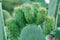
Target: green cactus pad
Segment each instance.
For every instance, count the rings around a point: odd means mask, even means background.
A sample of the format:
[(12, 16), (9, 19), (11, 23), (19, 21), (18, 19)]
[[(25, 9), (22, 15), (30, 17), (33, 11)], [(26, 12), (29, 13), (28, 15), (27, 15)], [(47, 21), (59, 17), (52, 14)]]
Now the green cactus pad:
[(44, 32), (46, 35), (50, 34), (51, 31), (55, 29), (55, 18), (53, 17), (48, 16), (45, 22), (45, 25)]
[(41, 28), (34, 24), (29, 24), (31, 25), (28, 25), (24, 28), (23, 29), (20, 36), (20, 40), (45, 40), (45, 38), (44, 33), (43, 33)]

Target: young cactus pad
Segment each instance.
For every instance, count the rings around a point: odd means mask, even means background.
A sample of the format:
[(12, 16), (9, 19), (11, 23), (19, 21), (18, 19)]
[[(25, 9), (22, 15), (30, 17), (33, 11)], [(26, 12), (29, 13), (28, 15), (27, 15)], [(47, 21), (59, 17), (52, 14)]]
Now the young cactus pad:
[(13, 14), (14, 18), (16, 21), (17, 25), (21, 26), (19, 27), (21, 28), (25, 26), (26, 24), (25, 17), (24, 19), (24, 14), (22, 10), (22, 7), (21, 6), (19, 7), (14, 8), (14, 13)]
[(3, 12), (4, 23), (6, 24), (6, 20), (11, 17), (10, 13), (8, 11), (4, 10), (2, 10)]
[(45, 22), (44, 32), (46, 35), (50, 34), (51, 31), (55, 29), (55, 18), (53, 17), (48, 16)]
[(32, 6), (34, 10), (34, 13), (37, 14), (38, 12), (38, 10), (41, 5), (41, 4), (37, 2), (33, 2), (35, 3), (32, 3)]
[(41, 6), (38, 10), (37, 14), (36, 15), (36, 24), (40, 24), (43, 23), (46, 18), (47, 14), (47, 12), (46, 8), (42, 7)]
[(23, 6), (23, 10), (26, 21), (30, 24), (34, 22), (34, 11), (31, 5), (30, 4), (26, 4), (24, 5)]
[[(11, 38), (9, 39), (13, 40), (15, 39), (16, 40), (17, 40), (19, 35), (19, 31), (17, 26), (14, 20), (12, 19), (14, 18), (10, 18), (6, 20), (7, 27), (11, 34)], [(12, 39), (12, 38), (13, 38), (13, 39)]]
[(20, 40), (45, 40), (45, 37), (43, 31), (42, 33), (42, 29), (35, 24), (32, 24), (28, 25), (24, 28), (23, 29), (20, 36)]

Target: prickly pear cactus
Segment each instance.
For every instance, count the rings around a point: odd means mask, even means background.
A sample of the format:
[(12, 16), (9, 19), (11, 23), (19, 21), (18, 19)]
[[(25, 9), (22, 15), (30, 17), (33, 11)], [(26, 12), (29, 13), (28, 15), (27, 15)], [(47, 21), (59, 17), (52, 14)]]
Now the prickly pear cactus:
[(4, 10), (2, 10), (3, 12), (4, 23), (6, 24), (6, 20), (11, 17), (10, 13), (8, 11)]
[(23, 10), (26, 21), (30, 24), (34, 22), (34, 11), (31, 5), (30, 4), (26, 4), (24, 5), (23, 6)]
[(46, 8), (42, 7), (41, 6), (38, 10), (37, 14), (36, 15), (36, 24), (40, 24), (43, 23), (46, 18), (47, 14), (47, 12)]
[(55, 18), (50, 16), (49, 15), (45, 21), (44, 33), (47, 35), (50, 34), (51, 31), (55, 29)]
[(34, 2), (32, 5), (32, 6), (34, 10), (35, 18), (35, 22), (36, 24), (40, 24), (44, 22), (47, 12), (47, 9), (41, 6), (41, 4), (37, 2)]
[(2, 6), (2, 2), (0, 2), (0, 40), (5, 40), (5, 34), (4, 31), (5, 33), (4, 28), (4, 21), (3, 17)]
[(25, 26), (26, 24), (25, 17), (24, 19), (24, 14), (22, 10), (22, 7), (21, 6), (19, 7), (14, 8), (14, 12), (13, 16), (14, 18), (17, 23), (18, 26), (19, 24), (20, 28), (21, 28)]
[(41, 29), (40, 27), (39, 27), (35, 24), (31, 24), (29, 25), (28, 25), (24, 28), (23, 29), (20, 36), (20, 40), (45, 40), (45, 38), (44, 34)]
[(35, 17), (38, 12), (38, 10), (41, 5), (41, 4), (37, 2), (33, 2), (35, 3), (32, 3), (32, 6), (34, 10), (35, 15)]
[(18, 40), (19, 35), (19, 31), (17, 26), (14, 20), (12, 19), (14, 18), (10, 18), (6, 20), (7, 27), (9, 31), (7, 32), (10, 32), (11, 35), (7, 36), (10, 37), (10, 40)]

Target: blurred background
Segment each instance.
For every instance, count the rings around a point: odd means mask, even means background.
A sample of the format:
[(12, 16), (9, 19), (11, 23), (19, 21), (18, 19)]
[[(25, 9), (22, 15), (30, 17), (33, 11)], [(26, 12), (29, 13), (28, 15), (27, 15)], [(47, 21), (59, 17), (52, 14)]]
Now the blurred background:
[(49, 0), (3, 0), (2, 5), (3, 9), (7, 10), (8, 11), (11, 13), (16, 5), (17, 6), (18, 6), (24, 3), (29, 3), (36, 2), (40, 2), (42, 5), (43, 6), (47, 8), (48, 8)]

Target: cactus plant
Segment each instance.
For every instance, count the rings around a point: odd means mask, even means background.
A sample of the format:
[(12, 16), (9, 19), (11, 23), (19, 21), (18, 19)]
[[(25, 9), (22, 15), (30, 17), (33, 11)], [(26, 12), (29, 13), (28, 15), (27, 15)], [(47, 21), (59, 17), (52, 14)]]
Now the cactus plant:
[(37, 2), (34, 2), (32, 5), (32, 6), (34, 10), (35, 18), (35, 22), (36, 24), (40, 24), (43, 23), (43, 22), (45, 19), (47, 13), (47, 9), (41, 6), (41, 4)]
[(37, 2), (33, 2), (35, 3), (32, 3), (32, 6), (34, 10), (35, 15), (35, 17), (38, 12), (38, 10), (41, 5), (41, 4)]
[(4, 22), (3, 17), (2, 6), (2, 2), (0, 2), (0, 40), (5, 40), (5, 36), (4, 29)]
[(17, 24), (17, 26), (18, 24), (20, 28), (24, 27), (26, 24), (25, 17), (24, 19), (24, 14), (22, 10), (22, 7), (20, 5), (19, 7), (15, 7), (14, 10), (13, 16)]
[(23, 29), (20, 35), (20, 40), (45, 40), (45, 37), (43, 32), (42, 29), (35, 24), (30, 24), (28, 25), (24, 28)]
[(51, 34), (50, 33), (51, 31), (55, 29), (55, 18), (50, 16), (47, 16), (46, 21), (45, 19), (45, 24), (44, 31), (45, 35)]
[(46, 8), (42, 7), (41, 6), (38, 10), (37, 14), (36, 15), (36, 24), (40, 24), (43, 23), (46, 18), (47, 14), (47, 12)]
[(25, 18), (29, 25), (30, 24), (34, 22), (34, 11), (31, 5), (30, 4), (26, 4), (24, 5), (23, 6), (23, 10)]
[(2, 10), (3, 12), (4, 23), (6, 24), (6, 20), (11, 17), (10, 13), (8, 11), (4, 10)]
[(7, 27), (11, 34), (11, 38), (9, 39), (14, 40), (18, 40), (19, 33), (20, 33), (16, 24), (13, 18), (10, 18), (6, 20), (6, 23)]

